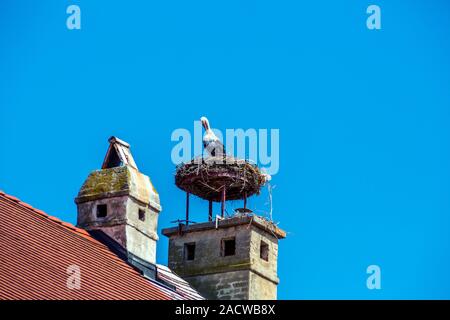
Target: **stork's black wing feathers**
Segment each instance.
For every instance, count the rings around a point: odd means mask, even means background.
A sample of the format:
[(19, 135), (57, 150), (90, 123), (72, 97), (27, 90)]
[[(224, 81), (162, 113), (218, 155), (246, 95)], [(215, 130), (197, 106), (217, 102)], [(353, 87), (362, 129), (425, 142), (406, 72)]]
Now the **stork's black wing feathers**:
[(217, 141), (213, 141), (208, 143), (204, 142), (204, 147), (208, 152), (210, 155), (214, 157), (217, 156), (225, 155), (225, 148), (222, 142), (218, 140)]

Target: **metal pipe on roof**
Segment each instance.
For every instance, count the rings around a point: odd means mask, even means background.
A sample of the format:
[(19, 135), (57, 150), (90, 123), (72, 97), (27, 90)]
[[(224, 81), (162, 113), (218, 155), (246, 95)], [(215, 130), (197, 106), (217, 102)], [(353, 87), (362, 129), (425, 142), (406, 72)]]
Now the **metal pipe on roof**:
[(189, 207), (190, 193), (188, 192), (186, 192), (186, 226), (189, 225)]

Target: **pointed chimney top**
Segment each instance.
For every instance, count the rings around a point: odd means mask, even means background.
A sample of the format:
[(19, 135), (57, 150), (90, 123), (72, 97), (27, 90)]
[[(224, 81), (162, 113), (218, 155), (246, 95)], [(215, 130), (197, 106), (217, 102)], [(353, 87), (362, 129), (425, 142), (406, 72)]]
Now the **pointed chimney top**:
[(138, 170), (137, 166), (134, 160), (130, 150), (130, 145), (126, 142), (116, 137), (112, 136), (108, 140), (110, 144), (104, 160), (102, 165), (102, 169), (104, 169), (128, 165)]
[(126, 142), (122, 140), (117, 137), (113, 136), (111, 136), (108, 140), (109, 143), (112, 144), (116, 143), (120, 144), (125, 147), (129, 148), (130, 147), (129, 143)]

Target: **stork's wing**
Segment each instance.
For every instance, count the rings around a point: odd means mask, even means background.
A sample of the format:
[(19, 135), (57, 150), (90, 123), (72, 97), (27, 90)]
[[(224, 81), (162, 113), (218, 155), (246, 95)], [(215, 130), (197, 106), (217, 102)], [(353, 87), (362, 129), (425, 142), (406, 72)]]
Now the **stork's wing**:
[(211, 156), (218, 156), (225, 155), (225, 148), (223, 144), (220, 140), (216, 140), (208, 143), (206, 142), (204, 142), (204, 146), (205, 148)]

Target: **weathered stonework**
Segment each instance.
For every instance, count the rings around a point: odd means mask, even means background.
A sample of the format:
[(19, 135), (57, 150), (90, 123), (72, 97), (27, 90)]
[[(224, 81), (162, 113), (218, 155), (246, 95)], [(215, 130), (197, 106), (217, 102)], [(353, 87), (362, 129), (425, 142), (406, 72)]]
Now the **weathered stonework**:
[(239, 271), (234, 271), (194, 276), (191, 277), (187, 276), (183, 276), (184, 279), (190, 283), (190, 285), (203, 295), (206, 299), (233, 300), (249, 300), (249, 293), (250, 273), (246, 270), (241, 270)]
[[(77, 222), (78, 226), (87, 230), (101, 230), (117, 242), (129, 252), (151, 263), (156, 263), (156, 243), (158, 239), (157, 230), (158, 215), (161, 210), (158, 194), (147, 176), (138, 171), (127, 145), (121, 140), (111, 140), (116, 148), (123, 148), (127, 153), (127, 160), (134, 165), (127, 164), (95, 171), (90, 174), (81, 188), (75, 201), (78, 209), (78, 215)], [(106, 206), (106, 215), (102, 217), (98, 215), (98, 206)], [(116, 150), (110, 147), (104, 163), (109, 163), (108, 158)], [(113, 155), (118, 158), (118, 155)]]
[[(173, 228), (163, 229), (163, 234), (169, 237), (169, 267), (185, 279), (204, 296), (209, 299), (276, 299), (278, 281), (277, 272), (278, 239), (284, 238), (286, 233), (268, 221), (256, 216), (249, 216), (245, 215), (219, 221), (217, 230), (214, 222), (195, 224), (181, 227), (181, 233), (179, 228)], [(223, 256), (222, 239), (235, 239), (235, 251), (233, 255)], [(186, 259), (185, 244), (195, 244), (195, 256), (193, 260)], [(267, 261), (261, 258), (261, 242), (267, 245), (268, 257)]]

